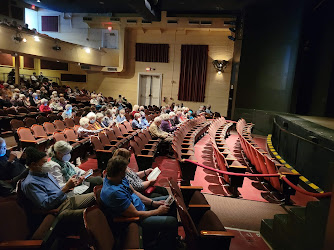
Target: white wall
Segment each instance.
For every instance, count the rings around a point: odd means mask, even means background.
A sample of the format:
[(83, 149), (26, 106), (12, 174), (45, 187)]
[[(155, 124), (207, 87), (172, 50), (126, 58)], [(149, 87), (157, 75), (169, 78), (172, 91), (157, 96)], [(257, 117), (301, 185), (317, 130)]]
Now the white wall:
[(37, 31), (38, 29), (38, 18), (37, 11), (27, 8), (25, 8), (25, 23), (28, 24), (29, 29), (34, 29), (34, 27)]
[[(51, 37), (60, 39), (61, 40), (93, 48), (97, 48), (102, 47), (102, 33), (103, 29), (89, 28), (87, 24), (83, 21), (83, 17), (88, 15), (83, 13), (71, 13), (72, 18), (64, 18), (64, 13), (42, 9), (38, 9), (37, 14), (38, 26), (37, 31), (41, 33), (45, 34)], [(59, 27), (58, 32), (48, 32), (42, 31), (41, 16), (59, 16)]]

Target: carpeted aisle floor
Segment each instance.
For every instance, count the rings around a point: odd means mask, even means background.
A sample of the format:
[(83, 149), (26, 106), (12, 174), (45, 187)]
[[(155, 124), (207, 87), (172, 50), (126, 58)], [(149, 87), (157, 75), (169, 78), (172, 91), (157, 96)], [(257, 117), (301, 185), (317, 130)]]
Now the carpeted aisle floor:
[(273, 204), (262, 202), (231, 198), (208, 194), (204, 194), (212, 209), (224, 225), (224, 226), (239, 229), (258, 231), (260, 230), (261, 220), (264, 219), (272, 219), (275, 214), (285, 214), (287, 213), (283, 207), (277, 204)]

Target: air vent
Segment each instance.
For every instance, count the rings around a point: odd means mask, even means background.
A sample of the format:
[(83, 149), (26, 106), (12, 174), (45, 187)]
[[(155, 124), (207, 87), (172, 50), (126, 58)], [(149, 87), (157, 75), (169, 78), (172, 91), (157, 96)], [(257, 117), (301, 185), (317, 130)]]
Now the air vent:
[(109, 72), (117, 72), (117, 67), (108, 67), (107, 70)]
[(81, 65), (81, 69), (84, 70), (90, 70), (91, 67), (88, 65)]
[(92, 17), (83, 17), (83, 20), (86, 21), (92, 21)]
[(120, 18), (116, 18), (112, 17), (111, 16), (110, 21), (117, 22), (121, 21), (120, 20)]
[(131, 19), (127, 20), (127, 23), (137, 23), (137, 20), (129, 20)]
[(142, 20), (142, 23), (149, 24), (153, 23), (151, 22), (153, 21), (146, 20)]
[(234, 21), (224, 21), (224, 25), (236, 25), (236, 22)]
[(201, 22), (196, 20), (193, 20), (189, 21), (189, 24), (192, 25), (199, 25), (200, 23)]
[(212, 21), (201, 21), (201, 25), (212, 25)]
[(178, 21), (176, 20), (167, 20), (167, 23), (172, 24), (178, 24)]

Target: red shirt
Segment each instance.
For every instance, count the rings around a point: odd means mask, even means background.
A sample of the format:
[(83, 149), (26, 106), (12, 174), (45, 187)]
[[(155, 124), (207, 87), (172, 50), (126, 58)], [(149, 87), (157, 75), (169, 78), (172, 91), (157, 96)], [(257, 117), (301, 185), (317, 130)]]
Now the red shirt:
[(49, 106), (47, 105), (40, 105), (39, 110), (42, 112), (51, 112), (51, 110)]

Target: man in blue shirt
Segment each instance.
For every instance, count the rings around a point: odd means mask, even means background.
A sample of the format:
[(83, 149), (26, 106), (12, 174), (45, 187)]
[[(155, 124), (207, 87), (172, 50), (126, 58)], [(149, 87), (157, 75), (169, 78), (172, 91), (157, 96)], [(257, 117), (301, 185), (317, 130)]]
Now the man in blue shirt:
[(58, 183), (50, 173), (47, 173), (51, 170), (44, 164), (47, 162), (47, 158), (46, 154), (32, 147), (28, 147), (26, 150), (26, 163), (29, 168), (29, 173), (25, 180), (22, 182), (21, 187), (22, 191), (26, 197), (32, 204), (35, 209), (48, 210), (58, 209), (58, 214), (57, 219), (54, 224), (52, 233), (49, 239), (52, 240), (56, 237), (64, 238), (67, 235), (80, 232), (84, 229), (83, 218), (83, 210), (94, 203), (94, 197), (93, 193), (74, 196), (68, 199), (67, 194), (71, 189), (80, 184), (81, 180), (74, 177), (70, 178), (66, 184), (61, 189)]
[(178, 225), (177, 224), (175, 207), (172, 209), (164, 203), (166, 201), (160, 200), (168, 197), (159, 197), (152, 199), (146, 197), (133, 189), (129, 184), (125, 177), (126, 169), (129, 162), (124, 158), (120, 156), (116, 156), (109, 160), (107, 167), (105, 171), (106, 175), (100, 197), (106, 214), (109, 217), (123, 216), (126, 217), (140, 217), (140, 222), (139, 222), (143, 229), (144, 249), (150, 249), (150, 244), (152, 241), (156, 241), (155, 249), (175, 249)]

